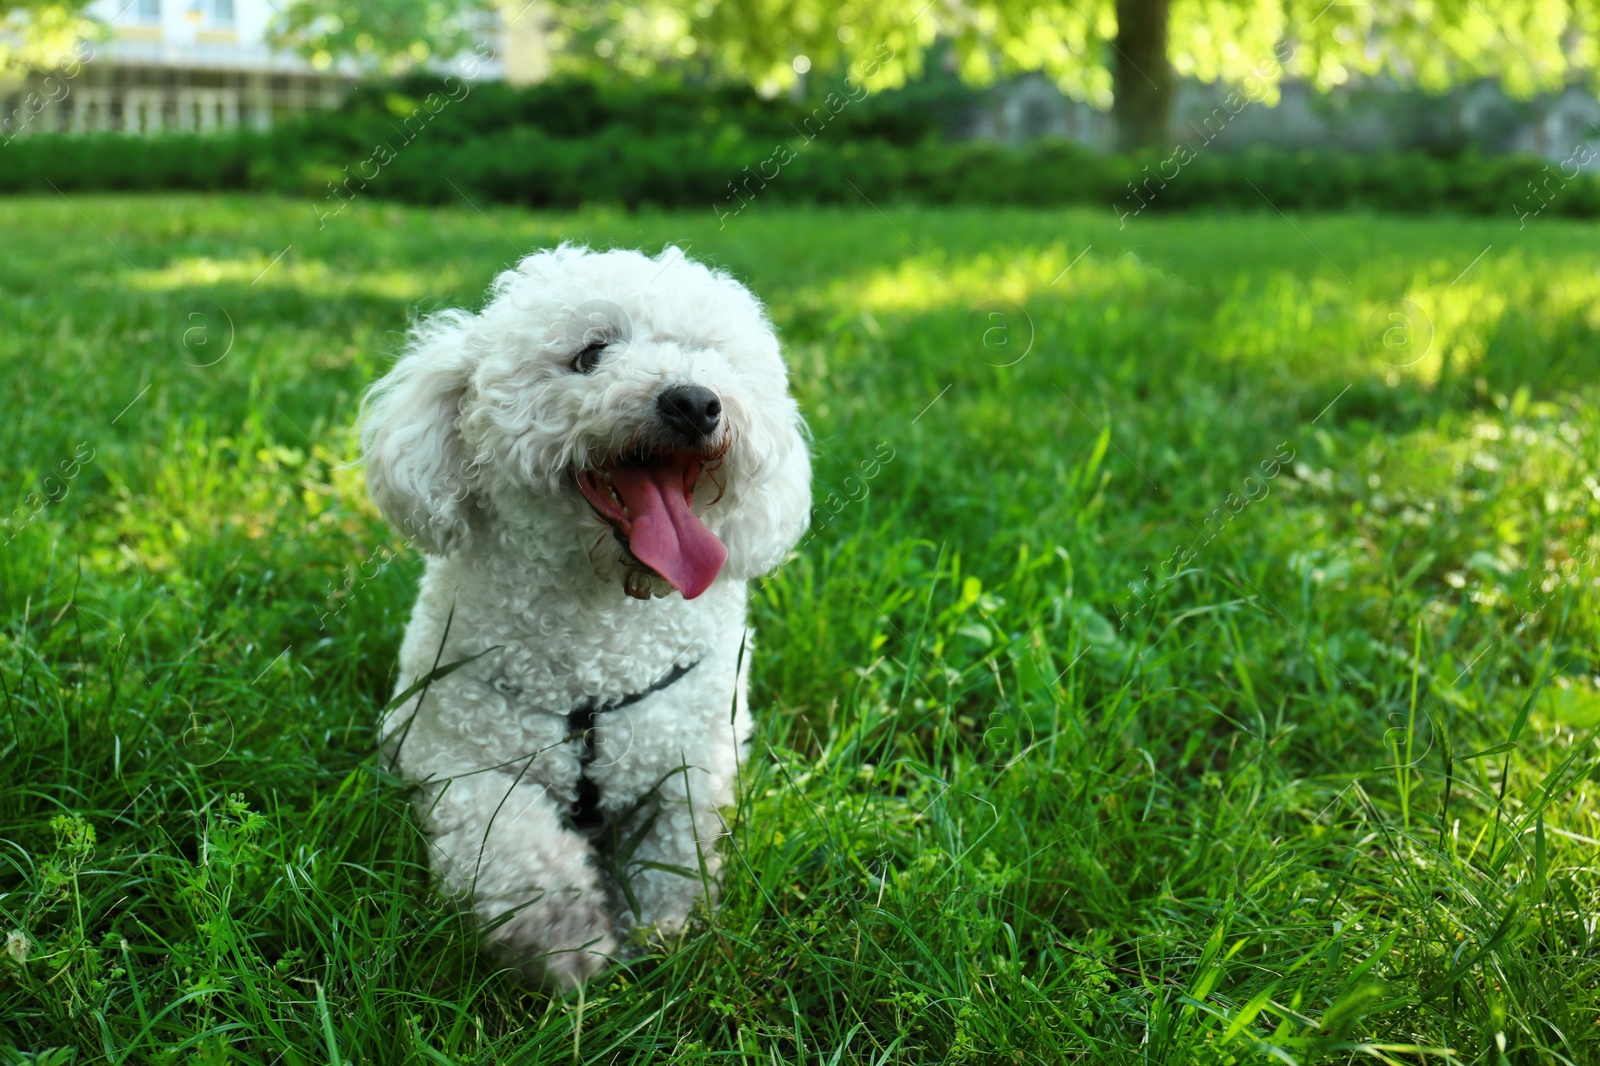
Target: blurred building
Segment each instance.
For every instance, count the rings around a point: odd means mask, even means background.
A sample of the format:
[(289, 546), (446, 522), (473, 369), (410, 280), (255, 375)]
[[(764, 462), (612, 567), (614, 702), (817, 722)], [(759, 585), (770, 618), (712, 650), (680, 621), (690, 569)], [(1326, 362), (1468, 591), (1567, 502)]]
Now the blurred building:
[[(359, 64), (345, 60), (320, 69), (294, 51), (271, 47), (267, 39), (270, 26), (281, 17), (281, 7), (272, 0), (95, 0), (86, 11), (109, 28), (107, 38), (84, 44), (85, 60), (58, 72), (34, 75), (23, 83), (0, 87), (0, 115), (6, 136), (45, 131), (87, 132), (105, 130), (144, 135), (169, 130), (206, 133), (244, 126), (261, 130), (294, 113), (335, 107), (366, 72)], [(497, 28), (493, 60), (477, 59), (476, 76), (493, 79), (506, 76), (501, 40), (512, 36)], [(516, 39), (518, 71), (537, 65), (538, 56), (522, 56), (532, 45), (526, 32)]]

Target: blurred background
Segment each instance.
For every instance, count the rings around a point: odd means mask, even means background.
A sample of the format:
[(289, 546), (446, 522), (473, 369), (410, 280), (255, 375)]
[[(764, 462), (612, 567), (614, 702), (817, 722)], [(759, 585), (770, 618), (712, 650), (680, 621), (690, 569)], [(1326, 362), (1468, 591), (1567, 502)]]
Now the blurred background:
[[(663, 0), (641, 3), (457, 0), (99, 0), (88, 4), (0, 4), (0, 136), (18, 143), (0, 157), (0, 189), (252, 189), (346, 200), (357, 191), (413, 202), (445, 202), (463, 195), (543, 207), (603, 203), (736, 211), (759, 194), (775, 202), (878, 202), (1109, 205), (1121, 217), (1200, 206), (1365, 207), (1389, 211), (1593, 215), (1600, 207), (1593, 181), (1600, 109), (1594, 94), (1600, 9), (1593, 4), (1524, 0), (1365, 3), (1342, 0), (1069, 0), (1054, 4), (921, 0), (849, 4), (768, 0)], [(428, 126), (422, 150), (400, 152)]]

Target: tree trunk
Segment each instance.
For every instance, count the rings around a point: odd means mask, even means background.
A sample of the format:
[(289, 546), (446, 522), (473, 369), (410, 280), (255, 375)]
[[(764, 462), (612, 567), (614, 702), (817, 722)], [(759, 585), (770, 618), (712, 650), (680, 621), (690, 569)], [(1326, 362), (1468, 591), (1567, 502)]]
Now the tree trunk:
[(1113, 42), (1112, 68), (1114, 97), (1112, 111), (1120, 149), (1125, 150), (1165, 146), (1168, 139), (1174, 92), (1174, 76), (1167, 54), (1168, 27), (1170, 0), (1116, 0), (1117, 37)]

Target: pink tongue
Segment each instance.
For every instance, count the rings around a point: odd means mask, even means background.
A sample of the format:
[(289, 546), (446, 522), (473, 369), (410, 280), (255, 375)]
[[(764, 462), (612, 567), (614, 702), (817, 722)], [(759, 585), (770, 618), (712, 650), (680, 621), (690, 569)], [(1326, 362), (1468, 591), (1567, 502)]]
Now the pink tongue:
[(681, 464), (669, 462), (658, 465), (616, 468), (611, 471), (612, 483), (631, 514), (630, 550), (636, 558), (662, 576), (690, 600), (700, 595), (715, 579), (727, 558), (727, 548), (691, 511), (684, 487), (686, 470)]

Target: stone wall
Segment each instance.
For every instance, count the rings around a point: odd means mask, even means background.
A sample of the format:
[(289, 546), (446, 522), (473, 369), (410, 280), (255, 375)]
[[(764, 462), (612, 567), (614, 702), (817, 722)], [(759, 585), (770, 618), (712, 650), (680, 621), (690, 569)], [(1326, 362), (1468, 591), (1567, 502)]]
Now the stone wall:
[[(1355, 152), (1479, 150), (1486, 153), (1527, 152), (1554, 162), (1567, 160), (1584, 145), (1597, 157), (1588, 167), (1600, 166), (1600, 102), (1592, 91), (1574, 85), (1561, 94), (1525, 101), (1512, 100), (1490, 82), (1464, 87), (1444, 96), (1432, 96), (1382, 83), (1323, 94), (1302, 83), (1284, 83), (1280, 101), (1274, 106), (1232, 98), (1224, 87), (1181, 82), (1174, 108), (1173, 142), (1233, 151), (1259, 145), (1283, 148), (1339, 148)], [(1107, 113), (1064, 96), (1045, 76), (1027, 75), (987, 93), (974, 92), (968, 103), (948, 110), (948, 133), (960, 139), (989, 139), (1013, 143), (1041, 137), (1059, 137), (1107, 150), (1114, 144), (1114, 128)]]

